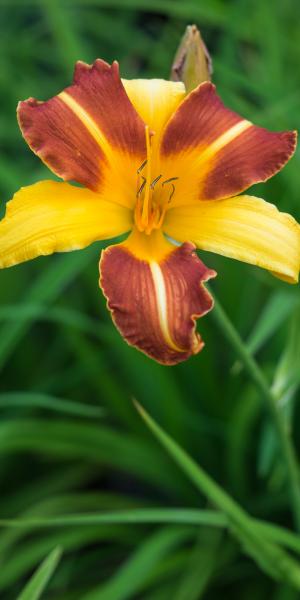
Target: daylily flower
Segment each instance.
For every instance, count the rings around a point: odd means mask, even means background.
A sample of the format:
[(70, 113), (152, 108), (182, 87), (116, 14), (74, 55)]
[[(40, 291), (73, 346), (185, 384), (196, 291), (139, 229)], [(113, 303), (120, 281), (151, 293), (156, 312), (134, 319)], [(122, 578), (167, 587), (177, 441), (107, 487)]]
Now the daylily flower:
[(91, 67), (79, 61), (76, 66), (73, 85), (45, 103), (31, 98), (18, 105), (18, 120), (24, 137), (32, 150), (62, 179), (76, 181), (81, 187), (62, 182), (44, 181), (20, 189), (8, 204), (5, 217), (0, 224), (0, 267), (6, 267), (43, 255), (83, 248), (94, 242), (130, 232), (125, 242), (108, 247), (102, 254), (100, 262), (100, 283), (115, 324), (127, 342), (163, 364), (175, 364), (198, 352), (204, 344), (195, 329), (195, 321), (213, 307), (213, 300), (202, 284), (216, 273), (204, 265), (195, 253), (196, 247), (257, 265), (292, 283), (297, 282), (300, 262), (300, 230), (296, 220), (259, 198), (239, 194), (251, 185), (268, 179), (282, 168), (295, 151), (296, 132), (272, 133), (251, 123), (225, 107), (210, 82), (204, 82), (187, 95), (183, 83), (160, 80), (120, 80), (117, 62), (111, 66), (97, 59)]

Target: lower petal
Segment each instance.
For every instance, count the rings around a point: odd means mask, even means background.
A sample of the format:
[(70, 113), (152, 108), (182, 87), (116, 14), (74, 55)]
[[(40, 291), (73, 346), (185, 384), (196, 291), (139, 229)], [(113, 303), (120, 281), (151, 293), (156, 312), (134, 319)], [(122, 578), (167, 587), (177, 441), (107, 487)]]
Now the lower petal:
[(179, 247), (172, 246), (159, 231), (149, 236), (134, 231), (125, 243), (108, 247), (102, 254), (100, 265), (100, 285), (107, 300), (115, 325), (127, 342), (162, 364), (172, 365), (184, 361), (190, 356), (199, 352), (204, 344), (199, 334), (195, 332), (196, 320), (212, 309), (213, 299), (202, 284), (217, 274), (205, 266), (196, 255), (194, 245), (188, 242)]
[(84, 248), (96, 240), (111, 238), (128, 231), (131, 227), (131, 211), (119, 205), (104, 200), (101, 195), (88, 190), (62, 183), (51, 181), (44, 181), (20, 189), (8, 203), (5, 217), (0, 222), (0, 268), (8, 267), (34, 258), (38, 256)]
[(169, 210), (165, 218), (164, 229), (167, 234), (178, 241), (189, 239), (194, 241), (198, 248), (216, 253), (250, 263), (269, 270), (276, 276), (291, 283), (297, 283), (300, 266), (300, 227), (293, 217), (285, 213), (280, 212), (275, 206), (261, 199), (250, 196), (240, 196), (218, 201), (201, 201), (198, 205), (179, 207)]

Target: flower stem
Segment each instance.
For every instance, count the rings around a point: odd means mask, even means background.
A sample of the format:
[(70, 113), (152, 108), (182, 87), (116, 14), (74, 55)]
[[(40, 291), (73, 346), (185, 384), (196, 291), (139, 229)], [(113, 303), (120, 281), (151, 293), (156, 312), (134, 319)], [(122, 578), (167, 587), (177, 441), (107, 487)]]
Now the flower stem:
[(294, 522), (297, 531), (300, 531), (300, 481), (296, 455), (292, 441), (287, 427), (277, 403), (274, 395), (270, 389), (268, 383), (259, 367), (222, 307), (219, 302), (215, 298), (215, 306), (212, 314), (228, 340), (237, 353), (245, 368), (265, 401), (267, 407), (274, 423), (282, 453), (286, 466), (286, 475), (289, 486), (290, 499)]

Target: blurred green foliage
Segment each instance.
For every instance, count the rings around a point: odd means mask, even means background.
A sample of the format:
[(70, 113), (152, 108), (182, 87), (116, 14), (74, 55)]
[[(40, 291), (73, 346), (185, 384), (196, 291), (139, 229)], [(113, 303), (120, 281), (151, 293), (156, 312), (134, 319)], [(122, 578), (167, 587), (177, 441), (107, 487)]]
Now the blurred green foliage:
[[(0, 598), (14, 600), (43, 560), (48, 557), (19, 597), (34, 598), (45, 587), (42, 598), (60, 600), (184, 600), (253, 599), (293, 600), (299, 597), (290, 577), (282, 574), (282, 557), (274, 560), (273, 569), (259, 556), (266, 544), (251, 546), (248, 534), (223, 520), (229, 515), (191, 482), (145, 427), (131, 402), (134, 397), (231, 497), (254, 517), (292, 528), (286, 473), (274, 429), (257, 389), (211, 313), (198, 324), (206, 344), (204, 351), (186, 363), (172, 368), (162, 367), (127, 346), (114, 329), (97, 284), (100, 243), (84, 251), (41, 259), (0, 272), (0, 473), (2, 484), (0, 519), (27, 520), (21, 527), (12, 520), (0, 529)], [(298, 0), (151, 0), (37, 0), (33, 2), (2, 0), (0, 6), (1, 158), (0, 162), (1, 216), (6, 202), (18, 187), (52, 176), (22, 141), (15, 117), (17, 100), (32, 96), (45, 100), (69, 84), (76, 59), (92, 62), (96, 57), (119, 60), (122, 74), (127, 77), (168, 77), (173, 56), (187, 23), (197, 23), (214, 59), (214, 80), (224, 101), (247, 118), (272, 129), (300, 128), (300, 12)], [(299, 450), (300, 438), (296, 425), (300, 416), (297, 401), (300, 378), (300, 291), (253, 267), (202, 252), (203, 261), (219, 273), (212, 287), (276, 395), (281, 416), (292, 432), (295, 448)], [(255, 194), (300, 218), (299, 187), (299, 152), (287, 167), (271, 181), (253, 188)], [(271, 532), (278, 542), (299, 553), (299, 537), (279, 534), (276, 529)], [(58, 544), (64, 553), (48, 585), (48, 579), (56, 565)], [(142, 510), (157, 506), (161, 511), (150, 519)], [(185, 520), (173, 511), (177, 507), (185, 508)], [(118, 520), (109, 515), (115, 511), (124, 511)], [(34, 519), (55, 520), (38, 526)], [(197, 508), (201, 517), (191, 518)], [(220, 511), (211, 517), (213, 507)]]

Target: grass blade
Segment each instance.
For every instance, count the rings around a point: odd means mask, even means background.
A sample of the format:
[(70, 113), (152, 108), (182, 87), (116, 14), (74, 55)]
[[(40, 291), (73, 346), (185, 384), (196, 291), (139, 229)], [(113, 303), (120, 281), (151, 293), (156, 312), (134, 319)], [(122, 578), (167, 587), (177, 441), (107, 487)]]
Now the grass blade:
[(230, 530), (240, 542), (246, 552), (256, 561), (259, 566), (273, 578), (288, 582), (300, 590), (300, 564), (284, 552), (280, 547), (270, 543), (255, 531), (251, 517), (219, 486), (215, 483), (171, 437), (160, 428), (150, 416), (139, 404), (135, 403), (137, 409), (143, 419), (156, 438), (181, 469), (195, 485), (201, 493), (206, 495), (211, 502), (228, 517)]
[[(87, 266), (96, 255), (95, 248), (91, 248), (80, 252), (75, 252), (67, 256), (51, 259), (51, 263), (47, 270), (42, 272), (41, 276), (32, 286), (27, 293), (26, 302), (31, 303), (49, 303), (53, 302), (79, 273), (87, 267)], [(18, 321), (4, 324), (0, 332), (0, 369), (2, 369), (11, 355), (17, 345), (25, 334), (32, 321), (32, 317), (28, 317), (27, 321)]]
[(275, 332), (289, 315), (294, 308), (300, 303), (299, 295), (289, 291), (280, 291), (272, 295), (261, 314), (260, 317), (247, 342), (248, 350), (253, 354), (257, 352), (262, 346)]
[(98, 418), (103, 416), (103, 408), (60, 398), (45, 394), (30, 392), (7, 392), (0, 395), (0, 408), (20, 407), (21, 408), (41, 408), (60, 413), (89, 418)]
[[(136, 525), (153, 524), (163, 524), (192, 525), (196, 527), (229, 528), (230, 522), (226, 515), (219, 511), (184, 508), (135, 508), (128, 510), (116, 510), (112, 512), (98, 513), (62, 515), (53, 517), (33, 517), (0, 519), (0, 527), (32, 530), (37, 529), (64, 527), (79, 527), (83, 526), (132, 524)], [(278, 525), (255, 519), (252, 519), (252, 526), (260, 535), (271, 541), (287, 547), (300, 555), (300, 539), (298, 535)]]
[(21, 593), (16, 600), (39, 600), (41, 596), (56, 568), (60, 559), (61, 555), (61, 549), (58, 547), (53, 550), (46, 558), (33, 575)]
[(83, 597), (82, 600), (122, 600), (126, 600), (133, 597), (136, 593), (142, 589), (149, 576), (152, 571), (162, 560), (167, 555), (177, 546), (190, 537), (192, 533), (190, 529), (178, 529), (168, 527), (153, 534), (143, 542), (140, 546), (110, 580), (92, 591)]
[(220, 532), (216, 532), (211, 536), (205, 536), (201, 530), (201, 534), (197, 540), (188, 565), (185, 571), (181, 582), (179, 583), (177, 592), (173, 600), (200, 600), (205, 591), (214, 571), (218, 568), (220, 561), (220, 555), (219, 551), (221, 543), (221, 537)]
[(277, 404), (277, 399), (270, 389), (263, 373), (249, 351), (247, 347), (226, 314), (219, 302), (215, 298), (215, 304), (213, 314), (215, 319), (230, 343), (237, 353), (243, 363), (245, 368), (252, 379), (265, 402), (267, 408), (274, 424), (283, 459), (285, 463), (286, 475), (289, 489), (291, 508), (295, 524), (298, 530), (300, 530), (300, 481), (298, 463), (290, 433)]

